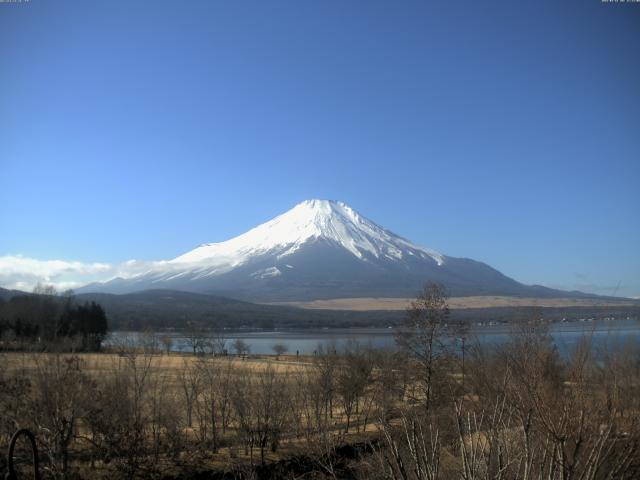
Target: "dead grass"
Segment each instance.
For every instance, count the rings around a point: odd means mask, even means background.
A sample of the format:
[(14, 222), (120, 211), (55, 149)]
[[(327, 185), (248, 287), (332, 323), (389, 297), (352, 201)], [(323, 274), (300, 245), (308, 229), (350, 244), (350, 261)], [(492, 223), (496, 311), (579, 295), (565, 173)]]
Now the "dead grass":
[[(185, 366), (204, 359), (226, 366), (230, 363), (233, 370), (240, 370), (258, 373), (264, 371), (270, 366), (277, 372), (297, 373), (306, 371), (313, 365), (311, 357), (303, 356), (281, 356), (278, 361), (275, 356), (263, 355), (253, 355), (244, 359), (233, 356), (223, 357), (197, 356), (190, 354), (173, 352), (169, 354), (152, 354), (151, 359), (151, 367), (155, 370), (161, 370), (164, 375), (177, 375)], [(80, 358), (83, 364), (83, 370), (92, 375), (98, 375), (117, 370), (126, 360), (126, 356), (115, 353), (83, 353), (73, 354), (69, 353), (62, 356), (68, 358), (76, 356)], [(5, 371), (10, 372), (16, 370), (34, 370), (39, 362), (43, 362), (49, 356), (55, 354), (26, 352), (3, 352), (0, 356), (0, 362)], [(143, 354), (138, 354), (138, 361), (142, 360)]]
[[(452, 297), (448, 300), (449, 308), (454, 309), (487, 308), (502, 307), (584, 307), (607, 306), (627, 306), (638, 305), (638, 301), (623, 299), (613, 301), (596, 299), (562, 298), (551, 299), (499, 296), (471, 296), (467, 297)], [(374, 298), (348, 298), (291, 302), (276, 302), (271, 304), (294, 306), (309, 309), (334, 310), (369, 311), (378, 310), (405, 310), (413, 299), (400, 298), (376, 297)]]

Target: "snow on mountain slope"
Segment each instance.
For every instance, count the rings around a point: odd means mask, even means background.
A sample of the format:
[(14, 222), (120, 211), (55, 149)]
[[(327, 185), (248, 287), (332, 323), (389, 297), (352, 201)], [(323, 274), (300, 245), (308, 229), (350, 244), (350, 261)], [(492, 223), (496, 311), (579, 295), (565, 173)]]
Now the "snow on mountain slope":
[(338, 244), (358, 258), (364, 260), (370, 255), (376, 258), (402, 259), (405, 255), (430, 257), (440, 266), (444, 261), (444, 257), (435, 251), (417, 246), (406, 240), (384, 229), (373, 222), (363, 217), (345, 203), (325, 200), (309, 200), (301, 203), (285, 213), (233, 239), (220, 243), (205, 244), (170, 261), (171, 264), (184, 263), (204, 265), (224, 271), (247, 262), (250, 258), (270, 252), (277, 251), (278, 260), (295, 252), (308, 242), (321, 238)]
[(450, 257), (416, 245), (367, 219), (342, 202), (308, 199), (285, 213), (238, 236), (224, 242), (205, 244), (171, 260), (150, 263), (149, 268), (134, 275), (84, 287), (79, 291), (94, 292), (127, 293), (149, 289), (166, 288), (202, 293), (213, 293), (253, 301), (287, 301), (355, 297), (412, 297), (427, 280), (443, 283), (454, 296), (481, 295), (505, 295), (554, 297), (567, 293), (523, 285), (485, 264), (470, 259)]

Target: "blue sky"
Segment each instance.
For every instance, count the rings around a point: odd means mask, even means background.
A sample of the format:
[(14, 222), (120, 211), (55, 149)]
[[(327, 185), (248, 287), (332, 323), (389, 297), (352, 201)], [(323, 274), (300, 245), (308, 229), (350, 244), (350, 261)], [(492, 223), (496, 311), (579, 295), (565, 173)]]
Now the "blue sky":
[[(611, 295), (620, 282), (619, 295), (640, 295), (640, 56), (640, 4), (603, 4), (599, 0), (515, 2), (233, 1), (109, 1), (97, 2), (35, 0), (25, 3), (0, 3), (0, 267), (0, 284), (10, 285), (9, 269), (47, 270), (38, 261), (69, 260), (80, 270), (86, 264), (173, 258), (201, 243), (226, 240), (310, 198), (340, 199), (390, 230), (446, 254), (482, 260), (520, 281)], [(11, 266), (18, 255), (24, 259), (22, 267)]]

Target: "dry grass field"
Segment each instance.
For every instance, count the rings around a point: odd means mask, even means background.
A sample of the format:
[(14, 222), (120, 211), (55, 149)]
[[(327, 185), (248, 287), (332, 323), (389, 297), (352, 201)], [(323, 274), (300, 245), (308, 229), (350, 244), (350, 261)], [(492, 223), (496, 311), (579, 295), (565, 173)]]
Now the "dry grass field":
[[(279, 373), (298, 373), (306, 371), (313, 365), (310, 357), (302, 356), (298, 357), (282, 355), (279, 359), (271, 355), (252, 355), (244, 359), (235, 356), (223, 357), (208, 357), (206, 360), (217, 366), (226, 366), (230, 365), (233, 370), (239, 370), (255, 372), (261, 372), (270, 367)], [(100, 375), (120, 369), (127, 358), (125, 355), (114, 353), (88, 353), (72, 354), (62, 354), (62, 358), (79, 358), (83, 366), (83, 371), (92, 375)], [(151, 368), (169, 377), (177, 377), (184, 368), (193, 365), (202, 360), (202, 357), (186, 353), (173, 352), (169, 355), (163, 354), (156, 354), (146, 357), (151, 359)], [(16, 370), (28, 371), (37, 369), (38, 364), (47, 363), (47, 358), (58, 355), (44, 353), (34, 354), (30, 352), (6, 352), (0, 354), (0, 358), (5, 372), (9, 373)], [(143, 356), (139, 355), (136, 361), (143, 361)]]
[[(470, 296), (468, 297), (453, 297), (448, 300), (449, 308), (454, 309), (461, 309), (507, 307), (586, 307), (609, 306), (628, 306), (639, 305), (638, 301), (623, 299), (613, 301), (609, 300), (569, 298), (555, 298), (551, 299), (537, 298), (527, 298), (500, 296)], [(310, 309), (368, 311), (381, 310), (406, 310), (412, 299), (406, 298), (397, 298), (377, 297), (375, 298), (348, 298), (289, 302), (278, 302), (272, 304), (293, 306)]]

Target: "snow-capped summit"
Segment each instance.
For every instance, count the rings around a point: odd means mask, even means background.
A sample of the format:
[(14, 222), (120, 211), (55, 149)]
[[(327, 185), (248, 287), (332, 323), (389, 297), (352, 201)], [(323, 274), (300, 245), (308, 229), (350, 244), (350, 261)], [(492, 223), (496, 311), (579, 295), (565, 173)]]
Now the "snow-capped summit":
[(125, 293), (154, 288), (163, 288), (217, 294), (255, 301), (278, 301), (357, 297), (412, 297), (427, 280), (444, 283), (452, 295), (496, 295), (553, 296), (553, 291), (521, 284), (483, 263), (468, 259), (445, 256), (433, 250), (419, 246), (387, 230), (361, 215), (345, 203), (326, 200), (306, 200), (290, 210), (234, 238), (217, 243), (204, 244), (172, 260), (156, 262), (147, 271), (132, 277), (115, 279), (109, 282), (87, 286), (82, 291)]
[(370, 256), (377, 258), (401, 259), (405, 255), (416, 255), (424, 258), (429, 257), (441, 265), (444, 260), (442, 255), (432, 250), (419, 247), (404, 239), (388, 231), (362, 216), (343, 202), (313, 199), (302, 202), (285, 213), (238, 236), (225, 242), (205, 244), (171, 261), (173, 263), (204, 263), (219, 265), (230, 263), (234, 266), (242, 264), (252, 257), (277, 250), (278, 259), (292, 254), (302, 247), (305, 243), (320, 239), (338, 244), (359, 259), (365, 259)]

